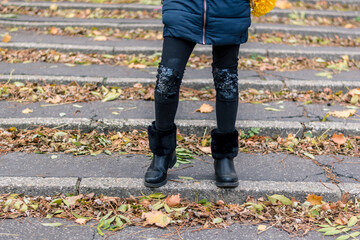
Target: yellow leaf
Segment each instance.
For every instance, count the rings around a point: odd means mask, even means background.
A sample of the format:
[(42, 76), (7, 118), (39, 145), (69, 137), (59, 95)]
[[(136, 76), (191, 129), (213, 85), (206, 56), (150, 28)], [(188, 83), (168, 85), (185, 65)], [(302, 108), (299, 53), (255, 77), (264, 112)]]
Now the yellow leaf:
[(207, 104), (202, 104), (200, 108), (196, 110), (196, 112), (207, 113), (209, 113), (213, 111), (214, 109), (211, 105)]
[(22, 113), (27, 114), (31, 113), (34, 111), (31, 109), (27, 108), (23, 110), (22, 109)]
[(169, 224), (172, 219), (165, 214), (160, 211), (151, 211), (153, 212), (143, 213), (142, 218), (145, 218), (146, 220), (145, 225), (150, 225), (155, 224), (156, 226), (164, 228), (165, 227)]
[(2, 40), (4, 43), (8, 43), (11, 39), (11, 36), (7, 33), (3, 38)]
[(352, 116), (356, 113), (356, 109), (348, 109), (346, 110), (340, 111), (336, 111), (328, 112), (329, 115), (334, 117), (341, 118), (348, 118)]
[(313, 205), (320, 205), (322, 204), (321, 200), (322, 202), (322, 196), (317, 196), (313, 194), (310, 195), (309, 193), (306, 199), (306, 201), (310, 202)]

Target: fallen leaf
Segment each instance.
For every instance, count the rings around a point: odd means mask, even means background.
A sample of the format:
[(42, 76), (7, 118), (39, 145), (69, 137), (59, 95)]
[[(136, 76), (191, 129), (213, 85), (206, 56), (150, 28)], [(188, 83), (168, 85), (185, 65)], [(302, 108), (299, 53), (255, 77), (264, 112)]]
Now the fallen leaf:
[(195, 110), (197, 111), (195, 112), (208, 113), (209, 113), (213, 111), (214, 109), (211, 105), (207, 104), (202, 104), (200, 108)]
[(165, 199), (165, 203), (170, 207), (174, 207), (180, 204), (181, 198), (180, 199), (180, 194), (176, 194), (178, 195), (173, 195), (169, 196)]
[(118, 93), (110, 93), (106, 95), (102, 101), (102, 102), (106, 102), (115, 100), (121, 95)]
[(58, 7), (57, 4), (53, 3), (55, 4), (51, 4), (49, 8), (50, 10), (55, 11), (59, 8)]
[(341, 201), (342, 203), (346, 204), (348, 202), (349, 198), (349, 192), (345, 192), (342, 196)]
[(75, 205), (76, 201), (84, 197), (83, 196), (81, 193), (80, 195), (68, 197), (65, 198), (67, 202), (68, 202), (70, 206)]
[(58, 227), (62, 225), (61, 223), (40, 223), (44, 226)]
[(360, 89), (358, 88), (354, 89), (352, 89), (347, 93), (352, 96), (355, 95), (360, 95)]
[(2, 40), (4, 43), (8, 43), (11, 39), (11, 36), (7, 33), (3, 38)]
[(322, 203), (322, 196), (317, 196), (313, 194), (310, 195), (309, 193), (306, 199), (306, 201), (310, 202), (313, 205), (321, 205)]
[(107, 37), (105, 36), (98, 36), (94, 37), (94, 40), (97, 41), (106, 41), (107, 39)]
[(31, 113), (34, 111), (31, 109), (27, 108), (23, 110), (22, 109), (22, 113), (27, 114)]
[(348, 109), (346, 110), (340, 111), (336, 111), (328, 112), (329, 115), (334, 117), (341, 118), (348, 118), (352, 116), (356, 113), (356, 109)]
[(211, 147), (202, 147), (198, 146), (199, 149), (203, 152), (207, 154), (211, 154)]
[(52, 26), (50, 30), (50, 34), (55, 35), (59, 32), (59, 29), (53, 26)]
[(145, 218), (146, 220), (145, 225), (150, 225), (154, 224), (159, 227), (164, 228), (169, 224), (172, 219), (162, 212), (160, 211), (151, 211), (153, 212), (143, 213), (142, 218)]
[(55, 95), (55, 97), (47, 99), (46, 102), (54, 104), (57, 104), (61, 102), (62, 100), (62, 99), (59, 95)]
[(352, 28), (356, 28), (355, 27), (353, 24), (349, 23), (345, 25), (344, 28), (348, 28), (348, 29)]
[(267, 107), (263, 109), (266, 109), (264, 110), (270, 111), (274, 111), (279, 112), (284, 110), (277, 109), (275, 108)]
[(87, 219), (79, 218), (80, 219), (76, 219), (75, 222), (79, 224), (84, 225), (87, 221)]
[(282, 9), (288, 9), (292, 8), (292, 4), (287, 1), (289, 0), (277, 0), (275, 6), (276, 7)]
[(262, 232), (266, 230), (267, 228), (267, 226), (265, 225), (259, 225), (257, 229), (259, 232)]
[(147, 65), (143, 64), (130, 63), (128, 66), (128, 68), (143, 69), (147, 67), (145, 66)]
[(342, 133), (338, 134), (338, 135), (334, 133), (334, 134), (331, 139), (336, 143), (338, 144), (338, 147), (340, 147), (340, 145), (345, 143), (347, 140)]

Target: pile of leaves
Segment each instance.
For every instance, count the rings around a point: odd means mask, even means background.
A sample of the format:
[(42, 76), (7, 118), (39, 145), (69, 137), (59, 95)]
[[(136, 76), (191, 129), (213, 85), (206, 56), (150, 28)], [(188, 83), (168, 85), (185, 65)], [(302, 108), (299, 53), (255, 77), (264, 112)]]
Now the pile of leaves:
[[(295, 236), (304, 236), (311, 230), (317, 230), (325, 235), (340, 235), (338, 239), (346, 239), (360, 235), (358, 228), (358, 220), (360, 216), (360, 203), (358, 199), (349, 201), (348, 193), (344, 194), (341, 201), (333, 202), (322, 201), (322, 197), (309, 194), (303, 203), (294, 198), (290, 199), (282, 195), (274, 195), (255, 199), (249, 196), (243, 204), (230, 204), (220, 200), (212, 202), (205, 199), (192, 201), (181, 199), (180, 195), (174, 195), (166, 196), (160, 193), (155, 193), (147, 196), (125, 198), (102, 196), (95, 196), (94, 194), (64, 195), (49, 197), (35, 196), (37, 197), (15, 194), (0, 195), (0, 218), (36, 217), (41, 218), (61, 218), (71, 220), (79, 224), (84, 224), (92, 220), (97, 222), (92, 226), (96, 226), (98, 233), (103, 236), (103, 230), (112, 231), (105, 233), (108, 235), (120, 230), (127, 226), (151, 226), (163, 228), (172, 226), (175, 230), (169, 235), (176, 235), (180, 237), (182, 232), (194, 227), (199, 230), (215, 228), (223, 228), (235, 223), (248, 224), (267, 224), (257, 226), (259, 234), (272, 227), (277, 227)], [(42, 225), (56, 227), (62, 224), (54, 221), (53, 223), (44, 223)]]
[[(0, 6), (0, 14), (2, 14), (9, 18), (11, 17), (13, 18), (19, 15), (25, 15), (41, 17), (57, 17), (70, 18), (93, 19), (111, 18), (114, 19), (161, 19), (162, 15), (160, 11), (129, 11), (118, 9), (112, 10), (108, 10), (99, 8), (93, 9), (58, 9), (58, 8), (55, 2), (49, 9), (45, 9), (33, 7), (6, 6)], [(158, 7), (154, 6), (154, 10)]]
[[(31, 49), (15, 50), (0, 48), (0, 61), (11, 63), (29, 63), (36, 62), (59, 63), (63, 63), (70, 67), (75, 66), (75, 64), (84, 65), (98, 64), (121, 65), (127, 66), (130, 68), (143, 69), (149, 66), (157, 67), (160, 61), (161, 53), (156, 53), (152, 55), (134, 54), (119, 54), (115, 55), (107, 54), (99, 54), (95, 53), (89, 54), (70, 52), (71, 53), (60, 52), (53, 50), (41, 50)], [(346, 56), (336, 60), (327, 61), (320, 58), (313, 58), (311, 59), (302, 57), (270, 58), (254, 54), (250, 58), (243, 57), (239, 58), (239, 68), (246, 70), (254, 70), (260, 73), (267, 70), (274, 71), (295, 71), (305, 69), (323, 70), (328, 68), (330, 75), (334, 72), (354, 70), (360, 68), (360, 61), (350, 59)], [(192, 54), (186, 66), (197, 69), (211, 68), (212, 57), (204, 55), (198, 55)]]
[[(163, 35), (162, 31), (150, 30), (145, 30), (140, 28), (126, 31), (121, 31), (116, 28), (112, 28), (98, 29), (94, 27), (90, 29), (81, 27), (65, 27), (64, 29), (55, 27), (39, 28), (27, 28), (23, 27), (22, 30), (35, 31), (42, 34), (46, 34), (68, 36), (83, 36), (92, 38), (96, 41), (102, 41), (120, 39), (150, 40), (163, 40)], [(271, 34), (266, 33), (258, 34), (249, 34), (249, 42), (277, 43), (281, 44), (315, 46), (331, 46), (354, 47), (360, 46), (360, 37), (355, 39), (349, 37), (347, 38), (335, 38), (311, 36), (295, 35), (287, 33), (276, 32)], [(19, 28), (7, 28), (7, 31), (13, 32), (19, 30)]]
[[(110, 154), (116, 152), (137, 153), (148, 154), (149, 150), (146, 131), (136, 130), (129, 132), (118, 132), (100, 133), (94, 130), (88, 133), (77, 130), (61, 130), (44, 127), (40, 127), (31, 130), (29, 129), (20, 130), (14, 127), (7, 129), (0, 129), (0, 152), (2, 153), (23, 151), (27, 152), (44, 153), (50, 153), (59, 152), (72, 153), (76, 155), (83, 155), (87, 154), (96, 155), (103, 152)], [(247, 131), (240, 131), (239, 142), (241, 152), (247, 152), (267, 154), (273, 152), (280, 152), (289, 153), (304, 157), (315, 159), (315, 155), (337, 155), (337, 154), (356, 157), (360, 156), (358, 147), (360, 143), (360, 137), (356, 136), (350, 136), (346, 137), (342, 134), (329, 136), (326, 132), (319, 136), (313, 136), (309, 131), (302, 137), (297, 137), (290, 133), (287, 138), (258, 136), (260, 129), (254, 128)], [(210, 135), (205, 135), (201, 138), (194, 135), (186, 135), (178, 133), (177, 139), (179, 147), (198, 155), (205, 154), (210, 154), (210, 147), (211, 139)]]
[(271, 16), (265, 16), (260, 18), (252, 19), (252, 23), (268, 23), (285, 24), (289, 24), (307, 26), (332, 26), (350, 28), (356, 28), (360, 27), (360, 18), (348, 19), (340, 17), (333, 18), (314, 16), (306, 16), (305, 12), (299, 11), (294, 10), (293, 12), (286, 17), (280, 17), (275, 15)]
[[(136, 83), (131, 87), (119, 87), (90, 84), (85, 84), (81, 86), (74, 82), (70, 84), (56, 84), (25, 83), (16, 81), (14, 82), (9, 81), (0, 83), (0, 100), (23, 102), (36, 102), (43, 101), (50, 104), (65, 104), (81, 102), (100, 101), (106, 102), (116, 100), (154, 100), (154, 85), (149, 85), (145, 86), (140, 83)], [(345, 93), (343, 91), (333, 92), (330, 88), (326, 88), (321, 91), (315, 91), (311, 90), (307, 91), (288, 90), (286, 89), (279, 91), (259, 90), (251, 88), (239, 92), (239, 103), (263, 104), (269, 102), (275, 102), (279, 105), (285, 101), (298, 102), (306, 104), (322, 103), (330, 104), (341, 104), (354, 107), (359, 106), (360, 89), (352, 89)], [(215, 101), (216, 93), (215, 88), (205, 88), (198, 90), (185, 87), (180, 87), (180, 101), (188, 100), (189, 101)], [(276, 109), (265, 109), (271, 111)]]

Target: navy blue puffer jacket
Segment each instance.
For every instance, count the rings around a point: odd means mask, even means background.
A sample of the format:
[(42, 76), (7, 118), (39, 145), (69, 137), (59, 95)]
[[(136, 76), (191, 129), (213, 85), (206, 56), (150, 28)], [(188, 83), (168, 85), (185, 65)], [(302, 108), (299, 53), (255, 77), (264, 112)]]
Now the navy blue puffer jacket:
[(250, 0), (163, 0), (163, 9), (164, 37), (168, 36), (181, 38), (202, 44), (220, 45), (239, 44), (246, 42), (248, 37), (248, 29), (251, 23), (250, 14)]

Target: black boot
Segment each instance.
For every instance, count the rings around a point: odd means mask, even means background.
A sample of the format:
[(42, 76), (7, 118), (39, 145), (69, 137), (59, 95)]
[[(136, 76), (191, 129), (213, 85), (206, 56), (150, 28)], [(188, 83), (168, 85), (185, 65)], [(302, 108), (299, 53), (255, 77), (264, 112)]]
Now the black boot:
[(216, 180), (216, 186), (223, 188), (233, 188), (238, 186), (238, 178), (235, 170), (234, 165), (233, 159), (237, 156), (238, 152), (238, 131), (234, 131), (229, 133), (221, 133), (214, 129), (211, 133), (212, 140), (211, 141), (211, 146), (212, 156), (214, 159), (214, 164)]
[(175, 152), (176, 144), (176, 125), (174, 124), (172, 129), (167, 131), (161, 131), (157, 130), (155, 126), (155, 122), (153, 122), (151, 126), (148, 127), (148, 132), (149, 142), (150, 148), (153, 154), (153, 159), (151, 164), (147, 170), (144, 183), (146, 187), (155, 188), (161, 187), (167, 183), (167, 172), (168, 168), (172, 168), (176, 162), (176, 150)]

